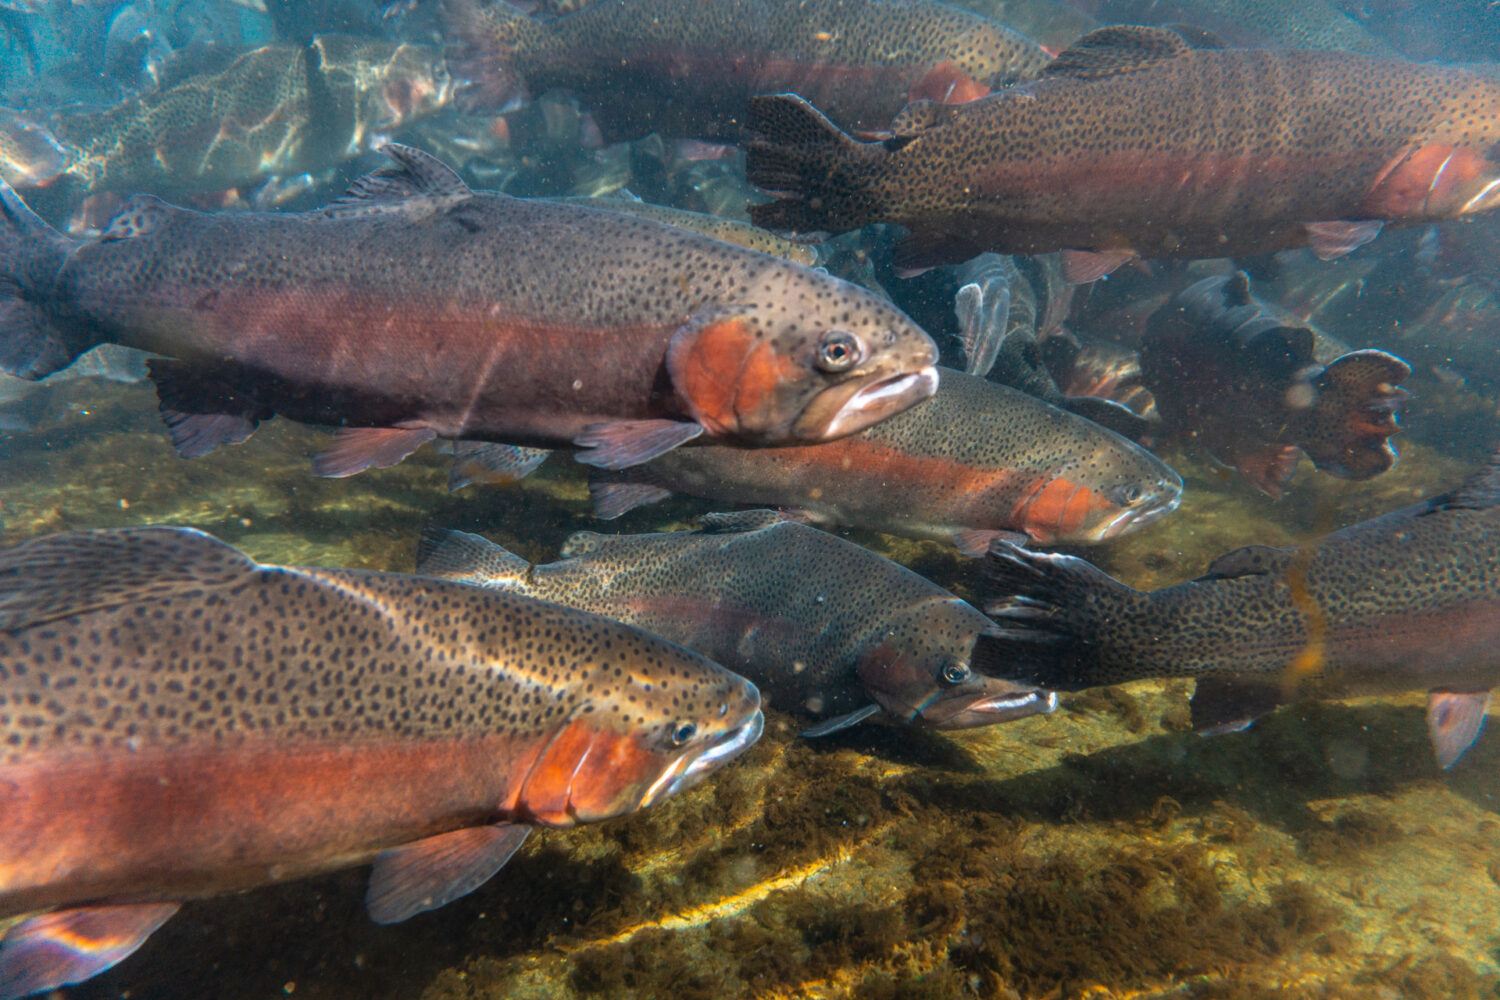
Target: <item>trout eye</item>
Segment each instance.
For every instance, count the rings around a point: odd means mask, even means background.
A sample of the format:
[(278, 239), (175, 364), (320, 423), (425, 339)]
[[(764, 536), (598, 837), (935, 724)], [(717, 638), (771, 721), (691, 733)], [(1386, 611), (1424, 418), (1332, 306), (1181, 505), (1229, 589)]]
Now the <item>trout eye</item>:
[(942, 679), (949, 684), (958, 684), (967, 680), (971, 674), (970, 668), (962, 662), (954, 661), (945, 665), (941, 672)]
[(684, 721), (675, 725), (669, 735), (669, 741), (673, 747), (680, 748), (692, 740), (697, 733), (697, 727), (694, 723)]
[(1130, 506), (1140, 501), (1143, 495), (1143, 490), (1139, 485), (1131, 484), (1117, 488), (1116, 496), (1121, 506)]
[(819, 343), (816, 364), (821, 371), (832, 373), (843, 372), (855, 366), (862, 360), (863, 350), (860, 341), (854, 334), (847, 331), (834, 329), (826, 332)]

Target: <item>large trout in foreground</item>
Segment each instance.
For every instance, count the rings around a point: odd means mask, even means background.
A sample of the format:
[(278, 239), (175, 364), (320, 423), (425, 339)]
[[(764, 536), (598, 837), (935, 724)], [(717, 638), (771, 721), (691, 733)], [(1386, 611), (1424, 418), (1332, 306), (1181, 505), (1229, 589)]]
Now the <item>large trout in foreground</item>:
[(263, 566), (209, 536), (187, 529), (149, 528), (53, 535), (0, 552), (0, 918), (30, 914), (0, 942), (0, 997), (6, 1000), (88, 978), (126, 957), (184, 901), (373, 862), (367, 902), (373, 920), (393, 923), (477, 889), (510, 858), (532, 825), (563, 827), (632, 813), (698, 781), (752, 744), (762, 727), (758, 693), (750, 683), (687, 650), (619, 623), (521, 596), (421, 577), (386, 573)]
[(27, 378), (45, 375), (101, 340), (167, 355), (150, 370), (178, 453), (191, 457), (246, 438), (271, 414), (342, 428), (333, 448), (314, 462), (318, 474), (341, 476), (393, 464), (434, 437), (586, 449), (580, 460), (612, 469), (644, 461), (701, 435), (742, 446), (812, 443), (851, 434), (923, 400), (936, 390), (936, 346), (906, 315), (868, 291), (808, 268), (646, 219), (600, 209), (472, 192), (448, 167), (416, 149), (386, 146), (398, 166), (370, 174), (328, 207), (307, 213), (205, 214), (176, 208), (146, 194), (132, 199), (96, 242), (77, 243), (48, 228), (5, 186), (0, 197), (0, 370)]
[(1221, 556), (1201, 578), (1149, 593), (1132, 590), (1078, 557), (1035, 553), (1000, 542), (992, 550), (990, 572), (998, 594), (987, 610), (1005, 630), (1006, 677), (1062, 691), (1152, 677), (1189, 677), (1198, 680), (1191, 710), (1195, 727), (1209, 731), (1239, 728), (1285, 701), (1303, 697), (1335, 697), (1372, 691), (1428, 690), (1428, 722), (1438, 762), (1447, 768), (1478, 736), (1494, 685), (1500, 684), (1500, 454), (1494, 455), (1480, 473), (1452, 492), (1289, 549), (1255, 545)]
[(897, 118), (884, 142), (860, 142), (842, 132), (808, 103), (790, 94), (756, 97), (750, 107), (749, 179), (782, 199), (750, 209), (753, 221), (770, 229), (842, 232), (875, 222), (898, 223), (912, 231), (897, 261), (911, 268), (960, 262), (986, 250), (1024, 255), (1066, 250), (1065, 266), (1073, 280), (1091, 280), (1132, 258), (1221, 258), (1309, 246), (1325, 260), (1348, 252), (1375, 237), (1384, 222), (1416, 223), (1473, 215), (1500, 205), (1500, 83), (1461, 69), (1333, 51), (1193, 49), (1175, 32), (1160, 28), (1114, 27), (1092, 32), (1060, 55), (1037, 80), (961, 105), (913, 104)]

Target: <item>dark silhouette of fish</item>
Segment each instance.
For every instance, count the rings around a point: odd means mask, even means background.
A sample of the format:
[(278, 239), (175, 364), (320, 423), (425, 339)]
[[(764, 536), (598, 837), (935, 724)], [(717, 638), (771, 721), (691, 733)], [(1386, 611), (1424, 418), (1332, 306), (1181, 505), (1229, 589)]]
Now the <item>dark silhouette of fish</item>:
[(986, 608), (1004, 630), (1006, 677), (1067, 691), (1149, 677), (1189, 677), (1198, 680), (1191, 713), (1200, 731), (1238, 729), (1288, 699), (1399, 690), (1429, 690), (1428, 721), (1438, 763), (1449, 767), (1478, 736), (1493, 687), (1500, 678), (1500, 453), (1462, 487), (1423, 503), (1348, 527), (1295, 548), (1252, 546), (1221, 556), (1196, 580), (1150, 592), (1132, 590), (1078, 557), (1030, 552), (1001, 542), (992, 550), (989, 570), (996, 597)]
[(591, 479), (598, 517), (611, 517), (678, 491), (717, 501), (793, 508), (825, 523), (869, 528), (952, 543), (969, 555), (982, 555), (996, 535), (1019, 534), (1038, 544), (1093, 543), (1120, 536), (1176, 509), (1182, 489), (1182, 479), (1155, 456), (1115, 433), (1022, 392), (944, 368), (939, 391), (932, 401), (860, 434), (814, 447), (749, 450), (707, 447), (680, 450), (643, 466)]
[(0, 919), (27, 914), (0, 942), (0, 996), (7, 1000), (87, 978), (125, 958), (184, 901), (373, 862), (366, 907), (377, 922), (396, 922), (477, 889), (510, 858), (532, 826), (567, 827), (635, 812), (701, 780), (754, 742), (763, 724), (754, 686), (695, 653), (611, 620), (516, 595), (401, 574), (263, 566), (209, 536), (188, 529), (146, 528), (52, 535), (0, 552)]
[(1345, 479), (1367, 479), (1388, 470), (1397, 458), (1389, 438), (1399, 430), (1398, 412), (1410, 394), (1398, 386), (1412, 371), (1403, 360), (1379, 349), (1341, 352), (1342, 346), (1252, 295), (1248, 274), (1238, 273), (1199, 280), (1151, 315), (1140, 351), (1141, 383), (1152, 392), (1166, 435), (1195, 445), (1236, 468), (1257, 488), (1273, 497), (1282, 495), (1304, 451), (1320, 470)]
[(1323, 259), (1338, 257), (1373, 239), (1385, 222), (1419, 222), (1473, 215), (1500, 205), (1500, 83), (1463, 70), (1333, 51), (1190, 48), (1179, 34), (1162, 28), (1116, 27), (1093, 31), (1059, 56), (1039, 79), (963, 105), (914, 104), (896, 118), (885, 141), (860, 142), (841, 132), (809, 103), (791, 94), (756, 97), (750, 107), (749, 178), (780, 200), (751, 208), (752, 220), (772, 230), (844, 231), (875, 222), (898, 223), (912, 232), (897, 252), (897, 264), (912, 267), (959, 262), (983, 251), (1032, 254), (1064, 249), (1069, 278), (1092, 281), (1130, 258), (1205, 258), (1255, 254), (1308, 245)]
[(246, 438), (270, 415), (341, 427), (332, 450), (315, 459), (315, 473), (338, 477), (393, 464), (434, 437), (588, 449), (579, 459), (612, 468), (640, 462), (702, 435), (744, 446), (815, 442), (854, 433), (932, 395), (937, 382), (933, 341), (894, 307), (859, 287), (798, 265), (646, 219), (584, 207), (471, 192), (451, 169), (416, 149), (386, 146), (398, 166), (369, 175), (325, 209), (303, 213), (196, 213), (141, 195), (130, 202), (96, 242), (75, 243), (45, 226), (7, 187), (0, 191), (0, 295), (0, 369), (25, 378), (47, 374), (96, 342), (108, 340), (166, 355), (150, 367), (175, 448), (188, 458)]
[(1158, 24), (1178, 30), (1181, 25), (1213, 34), (1238, 47), (1283, 47), (1305, 49), (1331, 49), (1393, 57), (1401, 55), (1393, 46), (1326, 0), (1068, 0), (1069, 4), (1109, 24)]
[(555, 88), (571, 91), (591, 108), (606, 139), (632, 139), (654, 131), (671, 136), (737, 138), (750, 95), (790, 90), (806, 95), (847, 128), (882, 128), (910, 99), (970, 100), (1013, 80), (1034, 77), (1049, 60), (1039, 45), (993, 20), (934, 0), (627, 0), (594, 4), (548, 21), (531, 18), (503, 1), (482, 7), (470, 0), (447, 0), (450, 33), (466, 45), (453, 64), (456, 74), (474, 82), (477, 99), (495, 105)]
[(988, 677), (990, 621), (970, 605), (913, 572), (855, 544), (764, 510), (705, 516), (701, 530), (611, 537), (583, 531), (566, 540), (558, 562), (536, 566), (481, 536), (455, 531), (427, 531), (418, 555), (417, 572), (512, 591), (618, 619), (691, 648), (753, 679), (773, 706), (825, 719), (810, 734), (833, 732), (882, 711), (893, 720), (936, 729), (970, 728), (1052, 711), (1056, 698), (1049, 692)]

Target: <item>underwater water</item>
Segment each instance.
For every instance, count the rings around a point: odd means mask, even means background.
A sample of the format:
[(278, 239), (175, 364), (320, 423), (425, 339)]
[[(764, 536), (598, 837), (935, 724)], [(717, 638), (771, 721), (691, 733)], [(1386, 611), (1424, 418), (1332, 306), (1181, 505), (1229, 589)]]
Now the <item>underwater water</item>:
[[(679, 490), (606, 521), (595, 516), (589, 481), (634, 476), (629, 467), (602, 475), (529, 431), (507, 442), (558, 450), (523, 479), (491, 474), (455, 490), (455, 458), (441, 440), (341, 479), (312, 474), (338, 421), (261, 415), (248, 439), (181, 458), (159, 412), (172, 409), (135, 356), (0, 383), (0, 546), (71, 532), (173, 525), (206, 531), (261, 564), (414, 574), (424, 529), (478, 533), (537, 565), (554, 562), (572, 534), (694, 531), (702, 515), (743, 507), (782, 507), (994, 614), (993, 656), (977, 671), (1059, 692), (1056, 710), (973, 728), (935, 729), (892, 710), (819, 737), (798, 735), (826, 715), (821, 698), (768, 700), (760, 740), (699, 783), (619, 818), (535, 832), (493, 879), (433, 911), (382, 926), (364, 912), (368, 858), (310, 877), (194, 895), (133, 954), (60, 993), (77, 998), (815, 998), (1482, 997), (1500, 990), (1500, 742), (1485, 730), (1446, 769), (1435, 762), (1429, 690), (1475, 695), (1494, 683), (1500, 599), (1500, 483), (1478, 479), (1500, 441), (1500, 316), (1494, 264), (1500, 225), (1476, 186), (1465, 218), (1422, 217), (1460, 170), (1481, 173), (1500, 140), (1500, 25), (1490, 4), (1452, 2), (1436, 17), (1409, 3), (967, 1), (963, 8), (1022, 37), (980, 89), (1032, 86), (1048, 59), (1104, 24), (1201, 27), (1193, 53), (1320, 51), (1472, 68), (1410, 87), (1427, 98), (1472, 87), (1480, 152), (1402, 121), (1388, 173), (1439, 147), (1417, 207), (1385, 210), (1386, 230), (1334, 255), (1312, 237), (1278, 247), (1255, 240), (1280, 225), (1252, 212), (1227, 224), (1228, 258), (1193, 251), (1200, 202), (1147, 201), (1152, 229), (1180, 230), (1184, 252), (1133, 250), (1097, 281), (1068, 281), (1056, 251), (1119, 249), (1116, 245), (1013, 246), (966, 231), (957, 261), (902, 259), (901, 228), (921, 230), (921, 214), (750, 231), (751, 208), (787, 191), (752, 181), (740, 127), (746, 93), (801, 92), (851, 134), (881, 132), (911, 96), (958, 109), (978, 70), (902, 79), (880, 112), (881, 75), (849, 65), (941, 33), (921, 4), (831, 5), (823, 32), (852, 42), (800, 76), (722, 77), (714, 67), (787, 59), (749, 26), (736, 51), (711, 31), (724, 4), (658, 0), (556, 2), (502, 13), (557, 32), (477, 56), (458, 4), (0, 1), (0, 176), (56, 231), (105, 250), (153, 238), (150, 226), (110, 227), (133, 192), (228, 217), (315, 210), (388, 161), (376, 149), (387, 140), (427, 150), (475, 189), (527, 198), (586, 196), (602, 207), (668, 206), (746, 224), (706, 234), (816, 266), (892, 302), (934, 339), (944, 370), (930, 408), (954, 397), (978, 336), (1004, 336), (988, 380), (1029, 396), (955, 410), (918, 461), (861, 478), (848, 460), (815, 467), (813, 489), (729, 488), (738, 460)], [(1280, 627), (1262, 605), (1215, 604), (1180, 621), (1138, 615), (1157, 654), (1091, 673), (1089, 651), (1135, 649), (1134, 611), (1092, 620), (1070, 672), (1048, 673), (1027, 619), (981, 557), (961, 553), (955, 528), (1018, 532), (1030, 549), (1078, 557), (1141, 592), (1183, 584), (1244, 545), (1291, 551), (1287, 582), (1268, 599), (1305, 629), (1267, 685), (1287, 703), (1206, 720), (1207, 664), (1244, 680), (1257, 632)], [(1395, 571), (1371, 555), (1321, 590), (1304, 579), (1328, 535), (1478, 482), (1454, 507), (1479, 512), (1456, 542), (1463, 579), (1425, 548)], [(978, 489), (943, 463), (987, 434), (1044, 477), (1083, 482), (1055, 511), (1028, 498), (1004, 524), (950, 518), (931, 531), (928, 485)], [(30, 848), (1, 814), (0, 927), (14, 931), (39, 910), (168, 896), (124, 890), (25, 906)], [(124, 285), (38, 290), (17, 238), (5, 237), (0, 290), (86, 327)], [(651, 269), (649, 240), (601, 245), (587, 261), (556, 257), (540, 227), (523, 287), (590, 270), (612, 285), (619, 261)], [(1072, 498), (1112, 497), (1124, 486), (1163, 494), (1159, 508), (1092, 540), (1062, 530)], [(1387, 351), (1404, 367), (1324, 423), (1312, 401), (1339, 396), (1338, 361), (1361, 350)], [(1346, 692), (1296, 687), (1379, 648), (1383, 620), (1405, 654)], [(940, 198), (957, 183), (940, 157), (889, 188)], [(1453, 590), (1471, 603), (1430, 622), (1399, 617), (1425, 593)], [(1290, 206), (1314, 184), (1304, 164), (1257, 196), (1257, 204)], [(829, 577), (828, 604), (862, 616), (863, 570)], [(165, 250), (166, 262), (233, 253), (233, 230)], [(942, 141), (941, 123), (911, 142), (896, 126), (870, 142), (912, 157)], [(1025, 406), (1110, 422), (1140, 448), (1086, 423), (1069, 437)], [(443, 377), (479, 364), (435, 345), (418, 353)], [(1335, 134), (1308, 139), (1349, 175), (1363, 168)], [(119, 320), (101, 340), (130, 341), (166, 311)], [(765, 1), (729, 11), (748, 26), (799, 5)], [(1342, 623), (1361, 615), (1378, 639), (1342, 652)], [(0, 361), (19, 370), (16, 312), (0, 328)], [(0, 791), (45, 757), (0, 756)], [(591, 6), (617, 9), (616, 23), (563, 34)], [(1183, 316), (1192, 334), (1161, 369), (1165, 330)], [(1335, 461), (1310, 458), (1351, 425), (1361, 436)], [(339, 280), (341, 253), (321, 242), (316, 280)], [(1025, 144), (981, 120), (965, 143)], [(1199, 315), (1179, 297), (1204, 286), (1227, 297)], [(1182, 490), (1151, 480), (1144, 448), (1181, 477)], [(679, 39), (688, 55), (639, 56), (659, 34)], [(96, 790), (55, 781), (82, 819)], [(1107, 174), (1108, 155), (1084, 141), (1072, 160)], [(1301, 99), (1350, 100), (1346, 123), (1378, 118), (1343, 91)], [(169, 287), (181, 274), (164, 265), (135, 288)], [(21, 689), (1, 646), (0, 694)], [(1406, 542), (1400, 525), (1369, 544), (1383, 553)], [(1149, 164), (1113, 189), (1118, 200), (1158, 168)], [(818, 513), (843, 489), (845, 518)], [(1252, 106), (1239, 123), (1296, 103)], [(1087, 181), (1052, 164), (1059, 187)]]

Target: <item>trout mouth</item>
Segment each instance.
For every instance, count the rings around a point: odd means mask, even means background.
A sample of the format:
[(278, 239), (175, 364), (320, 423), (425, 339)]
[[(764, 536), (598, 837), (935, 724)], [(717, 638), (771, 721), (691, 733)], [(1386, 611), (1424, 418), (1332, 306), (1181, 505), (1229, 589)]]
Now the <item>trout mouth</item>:
[(932, 704), (919, 712), (916, 721), (925, 727), (942, 730), (973, 728), (1011, 721), (1030, 716), (1053, 713), (1057, 706), (1057, 695), (1053, 691), (1034, 688), (1018, 688), (1006, 685), (1010, 690), (998, 693), (980, 695), (972, 699), (953, 698)]
[(739, 755), (756, 742), (763, 731), (764, 721), (763, 714), (758, 708), (751, 717), (735, 729), (727, 732), (695, 755), (680, 755), (644, 793), (637, 808), (645, 808), (660, 799), (667, 798), (698, 783), (714, 771)]
[(825, 390), (816, 397), (800, 415), (792, 428), (794, 437), (806, 441), (829, 441), (862, 431), (931, 397), (937, 391), (939, 379), (936, 367), (928, 366), (914, 372), (908, 372), (875, 380), (852, 380)]
[(1097, 531), (1097, 541), (1102, 542), (1113, 539), (1159, 519), (1176, 510), (1181, 500), (1181, 486), (1175, 490), (1157, 494), (1150, 502), (1143, 502), (1136, 506), (1124, 509), (1113, 518), (1103, 523)]

